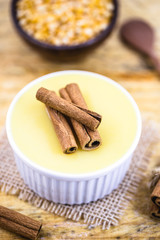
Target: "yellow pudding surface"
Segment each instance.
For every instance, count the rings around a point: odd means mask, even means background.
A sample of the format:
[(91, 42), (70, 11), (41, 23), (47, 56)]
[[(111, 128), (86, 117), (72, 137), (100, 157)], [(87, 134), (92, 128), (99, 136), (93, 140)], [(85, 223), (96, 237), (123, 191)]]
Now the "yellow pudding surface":
[[(20, 96), (13, 109), (11, 116), (11, 132), (14, 140), (20, 151), (33, 162), (47, 169), (59, 172), (66, 173), (77, 174), (88, 173), (96, 171), (111, 165), (121, 158), (129, 149), (133, 143), (136, 135), (138, 126), (136, 114), (133, 105), (127, 96), (116, 86), (111, 82), (106, 81), (97, 75), (90, 75), (86, 73), (81, 74), (78, 72), (65, 72), (60, 75), (58, 74), (43, 80), (32, 85)], [(89, 109), (94, 111), (102, 115), (102, 121), (98, 129), (102, 139), (102, 144), (98, 149), (90, 151), (85, 151), (79, 148), (74, 154), (64, 154), (56, 135), (51, 121), (48, 116), (44, 104), (38, 101), (35, 96), (37, 91), (41, 86), (57, 92), (57, 95), (59, 89), (73, 82), (78, 84), (87, 103)]]

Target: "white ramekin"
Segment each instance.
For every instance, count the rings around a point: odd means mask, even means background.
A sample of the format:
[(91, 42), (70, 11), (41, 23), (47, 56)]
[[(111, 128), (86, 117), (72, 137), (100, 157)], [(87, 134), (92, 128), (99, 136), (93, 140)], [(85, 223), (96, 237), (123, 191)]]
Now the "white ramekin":
[[(91, 201), (95, 201), (99, 199), (112, 192), (113, 189), (116, 189), (123, 179), (129, 167), (132, 157), (134, 151), (138, 143), (141, 133), (141, 119), (140, 112), (134, 100), (128, 92), (124, 88), (114, 81), (104, 76), (94, 73), (83, 71), (74, 71), (65, 71), (57, 72), (45, 75), (33, 81), (23, 88), (16, 96), (12, 102), (10, 106), (7, 114), (6, 125), (7, 136), (10, 144), (14, 153), (15, 158), (18, 169), (25, 183), (34, 191), (40, 196), (56, 203), (69, 204), (76, 204), (87, 203)], [(12, 111), (17, 101), (22, 94), (29, 88), (33, 85), (46, 79), (58, 75), (65, 74), (72, 73), (79, 73), (83, 75), (88, 74), (92, 76), (97, 76), (102, 79), (112, 84), (125, 94), (131, 103), (135, 111), (137, 118), (138, 125), (136, 135), (134, 140), (131, 146), (125, 154), (115, 163), (110, 166), (97, 171), (91, 173), (79, 174), (68, 174), (52, 171), (44, 168), (33, 162), (24, 155), (19, 149), (14, 140), (12, 136), (11, 129), (11, 117)]]

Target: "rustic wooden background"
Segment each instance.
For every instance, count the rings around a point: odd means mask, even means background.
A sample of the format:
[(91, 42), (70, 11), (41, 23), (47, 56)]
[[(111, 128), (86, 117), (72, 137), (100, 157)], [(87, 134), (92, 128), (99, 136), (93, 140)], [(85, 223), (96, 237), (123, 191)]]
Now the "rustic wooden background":
[[(155, 29), (155, 49), (160, 59), (160, 0), (136, 0), (132, 1), (126, 0), (121, 0), (119, 5), (119, 17), (114, 31), (111, 36), (98, 46), (90, 51), (71, 54), (65, 56), (49, 52), (47, 53), (34, 48), (21, 39), (13, 27), (10, 15), (10, 0), (0, 0), (0, 95), (0, 130), (4, 126), (7, 110), (13, 98), (18, 91), (28, 83), (38, 77), (48, 73), (60, 70), (73, 69), (92, 71), (103, 74), (115, 80), (124, 86), (132, 95), (136, 101), (142, 113), (149, 118), (154, 120), (160, 123), (160, 77), (153, 69), (149, 61), (139, 54), (123, 45), (119, 39), (119, 28), (124, 21), (130, 18), (139, 17), (148, 21)], [(0, 204), (18, 211), (36, 219), (43, 221), (43, 228), (39, 239), (109, 239), (113, 238), (122, 239), (126, 238), (135, 239), (139, 238), (144, 239), (156, 239), (160, 238), (160, 234), (159, 230), (160, 222), (150, 219), (146, 208), (148, 201), (148, 192), (145, 179), (135, 194), (135, 199), (130, 202), (118, 226), (112, 227), (108, 230), (102, 231), (100, 227), (88, 230), (86, 225), (82, 222), (73, 222), (46, 212), (18, 199), (16, 196), (10, 196), (0, 192)], [(22, 238), (4, 230), (0, 229), (0, 239), (13, 239), (17, 240)], [(150, 164), (150, 170), (160, 159), (160, 144), (159, 144)]]

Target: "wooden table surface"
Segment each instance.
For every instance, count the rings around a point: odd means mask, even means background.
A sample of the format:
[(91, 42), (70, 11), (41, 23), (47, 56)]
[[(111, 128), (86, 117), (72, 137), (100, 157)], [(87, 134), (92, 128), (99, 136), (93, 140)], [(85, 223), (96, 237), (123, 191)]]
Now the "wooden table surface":
[[(0, 129), (4, 126), (7, 110), (13, 98), (18, 91), (28, 83), (36, 78), (48, 73), (60, 70), (73, 69), (93, 71), (110, 77), (124, 86), (132, 95), (136, 101), (141, 111), (145, 115), (149, 118), (154, 120), (160, 123), (160, 78), (154, 70), (148, 60), (141, 56), (139, 54), (123, 45), (119, 39), (119, 28), (123, 21), (131, 17), (140, 17), (149, 21), (156, 31), (156, 37), (155, 48), (160, 59), (160, 18), (159, 20), (160, 5), (159, 0), (136, 0), (132, 1), (126, 0), (121, 0), (119, 16), (116, 27), (110, 38), (106, 40), (94, 49), (89, 51), (65, 55), (48, 52), (48, 53), (38, 50), (29, 45), (21, 39), (13, 27), (11, 21), (9, 10), (10, 4), (10, 0), (0, 0), (0, 8), (1, 12), (0, 17)], [(118, 225), (107, 230), (102, 231), (100, 227), (88, 230), (86, 225), (82, 222), (74, 222), (46, 212), (18, 199), (16, 196), (10, 196), (0, 192), (0, 204), (18, 211), (29, 216), (43, 221), (43, 228), (39, 239), (109, 239), (113, 238), (122, 239), (135, 239), (139, 238), (144, 239), (160, 239), (160, 222), (150, 219), (146, 211), (147, 197), (146, 199), (147, 190), (146, 183), (144, 180), (135, 195), (135, 200), (130, 202)], [(0, 230), (0, 239), (24, 239), (20, 237), (1, 229)], [(160, 144), (159, 144), (150, 164), (151, 168), (157, 161), (160, 161)]]

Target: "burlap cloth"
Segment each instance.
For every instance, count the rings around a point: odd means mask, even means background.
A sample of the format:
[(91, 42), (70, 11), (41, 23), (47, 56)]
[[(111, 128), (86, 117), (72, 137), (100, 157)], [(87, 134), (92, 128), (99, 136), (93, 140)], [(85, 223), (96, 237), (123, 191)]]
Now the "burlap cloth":
[(133, 198), (134, 195), (139, 184), (144, 176), (144, 171), (146, 170), (147, 166), (153, 146), (151, 148), (151, 144), (155, 142), (157, 132), (156, 127), (153, 122), (144, 122), (143, 127), (141, 138), (138, 146), (135, 152), (129, 169), (123, 181), (116, 190), (102, 199), (88, 204), (74, 205), (73, 206), (53, 203), (41, 198), (31, 190), (27, 186), (23, 181), (20, 176), (15, 163), (12, 151), (9, 145), (6, 135), (5, 130), (3, 130), (0, 136), (0, 190), (5, 192), (7, 194), (17, 195), (21, 200), (27, 201), (36, 206), (55, 214), (77, 221), (81, 220), (82, 218), (89, 228), (97, 226), (102, 224), (102, 229), (109, 229), (111, 225), (117, 225), (120, 217), (123, 213), (126, 206), (129, 200)]

